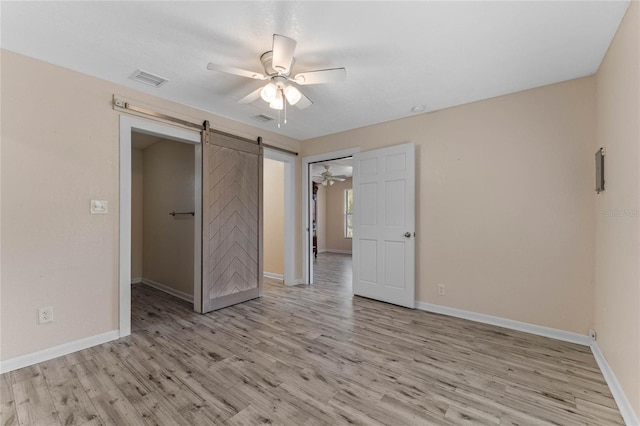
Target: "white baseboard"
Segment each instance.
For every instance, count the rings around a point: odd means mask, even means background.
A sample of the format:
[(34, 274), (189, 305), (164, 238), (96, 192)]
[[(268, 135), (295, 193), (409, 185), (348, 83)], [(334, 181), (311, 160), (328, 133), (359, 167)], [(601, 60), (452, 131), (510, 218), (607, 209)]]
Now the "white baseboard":
[(172, 295), (186, 301), (193, 303), (193, 296), (160, 283), (147, 278), (142, 278), (142, 283), (146, 285), (157, 289), (164, 292)]
[(283, 274), (280, 274), (268, 272), (265, 272), (263, 273), (264, 277), (280, 280), (284, 280), (284, 278)]
[(640, 426), (640, 422), (625, 393), (607, 362), (597, 343), (589, 336), (561, 330), (483, 314), (423, 302), (417, 301), (416, 308), (421, 310), (493, 325), (546, 337), (590, 347), (598, 365), (614, 398), (626, 425), (631, 426)]
[(327, 251), (327, 250), (323, 248), (324, 249), (318, 249), (317, 252), (319, 253), (323, 253)]
[(131, 284), (137, 284), (142, 283), (143, 278), (141, 277), (134, 277), (136, 278), (131, 278)]
[(23, 355), (0, 362), (0, 374), (26, 367), (35, 364), (46, 361), (75, 352), (114, 340), (119, 339), (119, 330), (113, 330), (108, 332), (56, 346), (28, 354)]
[(640, 425), (640, 421), (637, 416), (625, 393), (617, 379), (613, 371), (610, 367), (596, 341), (592, 341), (590, 346), (593, 354), (599, 367), (612, 394), (626, 425), (631, 426), (635, 426)]
[(352, 254), (352, 250), (348, 250), (330, 249), (326, 249), (322, 251), (324, 252), (342, 254)]
[(421, 310), (470, 320), (482, 323), (489, 324), (537, 335), (586, 346), (590, 346), (592, 341), (589, 336), (557, 329), (518, 321), (479, 313), (447, 307), (424, 302), (416, 301), (416, 308)]

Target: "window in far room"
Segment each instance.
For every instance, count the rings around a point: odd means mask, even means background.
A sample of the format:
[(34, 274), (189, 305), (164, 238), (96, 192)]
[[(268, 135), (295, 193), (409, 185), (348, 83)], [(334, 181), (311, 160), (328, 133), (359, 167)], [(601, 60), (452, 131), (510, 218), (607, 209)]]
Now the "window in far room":
[(345, 205), (344, 214), (344, 234), (345, 238), (353, 238), (353, 189), (346, 189), (344, 192), (344, 207)]

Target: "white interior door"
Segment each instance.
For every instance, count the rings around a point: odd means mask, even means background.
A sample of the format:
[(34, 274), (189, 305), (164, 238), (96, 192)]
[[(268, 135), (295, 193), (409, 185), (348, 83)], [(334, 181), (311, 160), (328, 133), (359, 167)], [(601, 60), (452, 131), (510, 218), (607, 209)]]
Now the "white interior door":
[(413, 143), (399, 145), (355, 154), (353, 174), (354, 202), (353, 271), (353, 294), (411, 308), (415, 306), (415, 147)]

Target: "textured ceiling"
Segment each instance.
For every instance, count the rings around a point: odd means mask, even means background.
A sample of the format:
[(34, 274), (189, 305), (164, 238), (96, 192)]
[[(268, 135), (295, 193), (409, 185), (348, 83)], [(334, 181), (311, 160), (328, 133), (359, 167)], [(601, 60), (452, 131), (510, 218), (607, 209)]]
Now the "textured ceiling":
[[(3, 48), (130, 87), (302, 140), (412, 115), (411, 108), (422, 104), (426, 112), (593, 74), (598, 67), (630, 2), (626, 1), (454, 2), (269, 2), (5, 2), (1, 3), (1, 42)], [(272, 33), (283, 34), (298, 40), (294, 73), (315, 69), (346, 66), (347, 81), (301, 88), (314, 104), (306, 110), (289, 109), (288, 123), (278, 130), (276, 121), (262, 124), (250, 118), (262, 113), (277, 117), (261, 100), (242, 106), (235, 102), (262, 84), (258, 81), (206, 70), (206, 64), (212, 62), (262, 72), (259, 56), (271, 48)], [(159, 88), (147, 87), (128, 78), (137, 68), (164, 76), (171, 81)]]

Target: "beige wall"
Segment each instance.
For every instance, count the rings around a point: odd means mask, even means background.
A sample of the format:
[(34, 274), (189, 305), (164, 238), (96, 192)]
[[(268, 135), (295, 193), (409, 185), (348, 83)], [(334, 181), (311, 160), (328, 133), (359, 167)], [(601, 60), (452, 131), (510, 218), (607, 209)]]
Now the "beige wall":
[[(595, 140), (595, 78), (587, 77), (541, 88), (306, 141), (302, 145), (304, 156), (359, 146), (365, 150), (412, 141), (417, 145), (417, 225), (416, 278), (417, 300), (585, 334), (593, 324), (594, 271), (594, 245), (593, 148)], [(447, 296), (437, 296), (437, 283), (445, 283)]]
[(596, 201), (595, 327), (598, 333), (598, 343), (636, 412), (640, 414), (640, 220), (640, 43), (640, 5), (633, 1), (597, 74), (597, 142), (589, 147), (593, 154), (600, 147), (606, 148), (605, 167), (605, 191), (594, 197)]
[(326, 240), (327, 231), (326, 226), (326, 212), (327, 196), (326, 187), (319, 184), (317, 192), (317, 200), (316, 198), (317, 206), (316, 232), (317, 238), (317, 247), (319, 252), (325, 251), (327, 247)]
[(336, 182), (332, 185), (326, 187), (327, 200), (326, 205), (326, 249), (329, 251), (344, 251), (351, 252), (352, 248), (352, 239), (344, 237), (344, 193), (346, 189), (352, 189), (352, 179), (350, 178), (342, 182)]
[[(111, 95), (121, 95), (154, 109), (196, 121), (211, 120), (212, 126), (248, 137), (263, 136), (265, 142), (311, 155), (360, 145), (364, 150), (411, 141), (417, 144), (417, 292), (418, 300), (583, 333), (595, 325), (601, 347), (636, 411), (640, 413), (640, 347), (639, 228), (638, 221), (639, 195), (638, 62), (639, 6), (634, 1), (597, 75), (427, 114), (298, 143), (291, 139), (3, 50), (0, 59), (2, 156), (0, 160), (2, 293), (0, 323), (2, 360), (110, 331), (118, 328), (118, 112), (111, 110)], [(607, 148), (607, 190), (598, 196), (593, 195), (593, 153), (599, 145)], [(56, 321), (43, 327), (36, 324), (37, 308), (53, 304)], [(90, 199), (108, 199), (109, 215), (89, 215)], [(300, 253), (301, 203), (296, 202), (296, 253)], [(32, 130), (35, 116), (40, 128), (48, 129), (46, 139)], [(437, 296), (437, 283), (447, 285), (447, 296)], [(297, 165), (295, 193), (299, 196), (301, 173)], [(301, 275), (301, 261), (297, 258), (296, 277)]]
[(143, 242), (143, 278), (163, 285), (188, 295), (193, 295), (194, 250), (194, 217), (190, 215), (182, 215), (170, 216), (169, 212), (190, 212), (195, 210), (194, 190), (195, 180), (195, 154), (194, 145), (170, 140), (162, 140), (144, 149), (144, 166), (143, 227), (144, 231)]
[[(131, 275), (132, 281), (138, 282), (143, 276), (143, 151), (140, 149), (132, 149), (132, 153), (131, 162), (132, 166), (131, 183), (131, 245)], [(135, 139), (135, 132), (132, 136), (132, 140)]]
[[(0, 55), (0, 224), (2, 223), (2, 213), (3, 209), (2, 200), (2, 178), (3, 174), (2, 169), (2, 140), (3, 136), (2, 129), (2, 104), (1, 100), (2, 96), (2, 85), (4, 84), (2, 78), (2, 55)], [(2, 226), (0, 225), (0, 310), (3, 305), (2, 274), (2, 248)], [(2, 358), (3, 335), (2, 318), (0, 313), (0, 361)], [(1, 4), (0, 6), (0, 14), (1, 12)]]
[(279, 161), (272, 160), (264, 158), (263, 181), (264, 201), (263, 206), (264, 228), (264, 272), (280, 275), (284, 275), (284, 163)]
[[(119, 125), (119, 112), (112, 110), (111, 100), (114, 93), (143, 106), (198, 122), (209, 120), (214, 127), (248, 137), (263, 136), (263, 142), (298, 151), (300, 146), (296, 140), (245, 125), (186, 106), (171, 102), (105, 81), (3, 50), (1, 54), (2, 114), (2, 157), (1, 161), (2, 223), (1, 238), (2, 254), (1, 357), (3, 361), (25, 354), (118, 329), (119, 294), (118, 263)], [(90, 199), (103, 199), (109, 201), (109, 215), (89, 215)], [(54, 323), (37, 325), (37, 308), (50, 305), (54, 307)], [(301, 249), (300, 201), (295, 201), (298, 208), (296, 229), (297, 254)], [(298, 258), (296, 276), (302, 276)], [(47, 134), (34, 131), (34, 123)], [(300, 168), (298, 164), (296, 183), (300, 182)], [(295, 193), (298, 198), (301, 190), (297, 183)]]
[[(10, 53), (2, 50), (2, 61), (2, 215), (2, 360), (117, 329), (118, 205), (118, 114), (110, 113), (108, 99), (113, 88), (105, 83)], [(109, 201), (109, 215), (90, 215), (90, 199), (103, 199)], [(37, 309), (43, 306), (54, 306), (54, 323), (37, 325)], [(37, 127), (46, 131), (34, 131), (34, 119)]]

